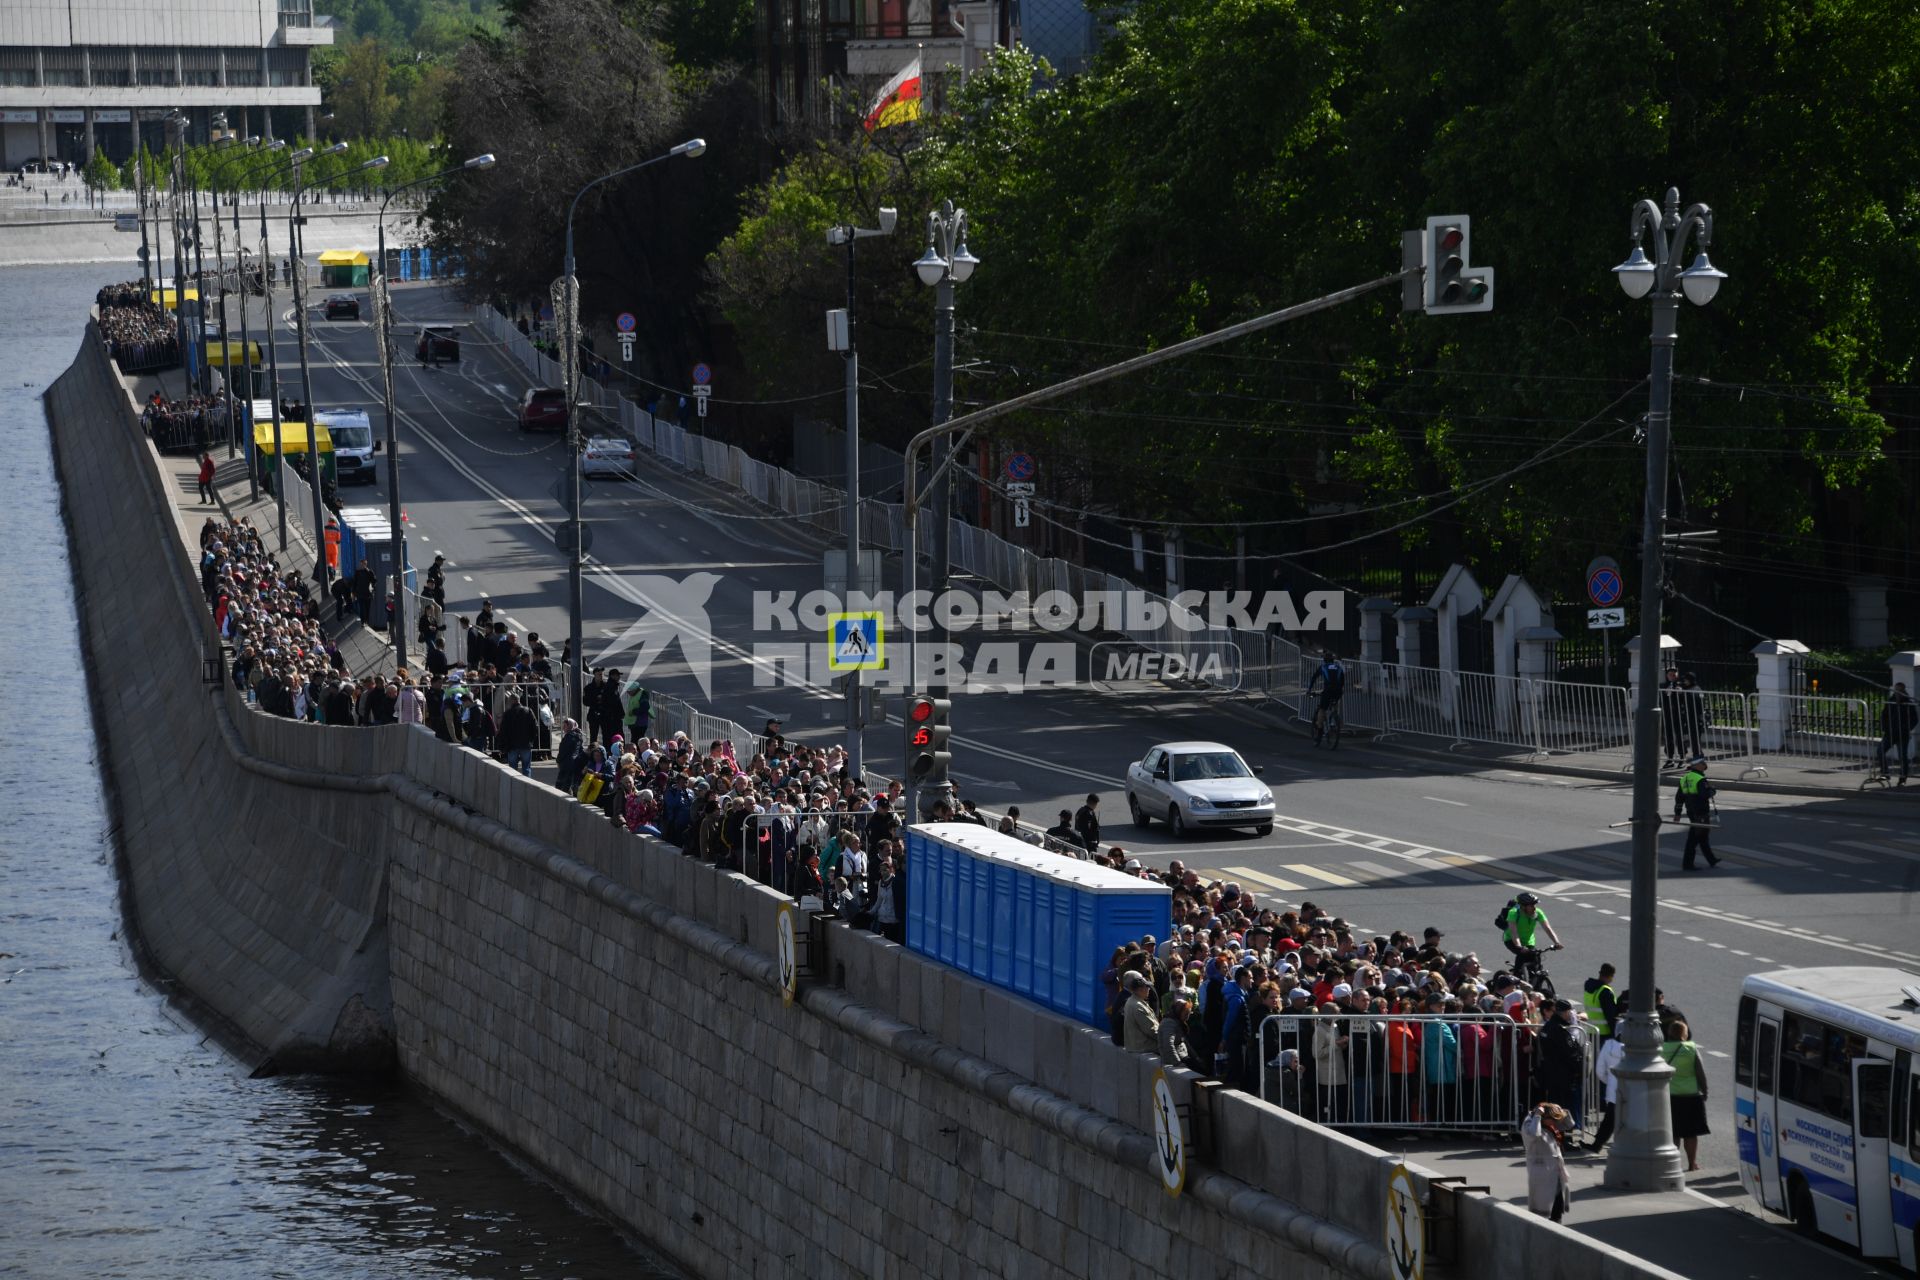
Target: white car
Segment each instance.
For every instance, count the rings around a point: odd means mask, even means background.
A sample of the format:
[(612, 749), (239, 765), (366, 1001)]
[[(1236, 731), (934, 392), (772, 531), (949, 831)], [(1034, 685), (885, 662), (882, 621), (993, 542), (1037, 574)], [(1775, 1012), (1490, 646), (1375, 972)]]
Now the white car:
[(583, 476), (611, 475), (617, 477), (632, 477), (635, 473), (635, 450), (630, 442), (621, 437), (596, 437), (585, 442), (581, 462)]
[(1206, 827), (1250, 828), (1259, 836), (1269, 835), (1273, 829), (1274, 807), (1272, 790), (1259, 780), (1260, 767), (1249, 767), (1234, 749), (1216, 742), (1186, 741), (1160, 744), (1150, 749), (1142, 759), (1129, 767), (1126, 786), (1129, 811), (1136, 826), (1145, 830), (1157, 817), (1165, 820), (1177, 837), (1196, 829)]

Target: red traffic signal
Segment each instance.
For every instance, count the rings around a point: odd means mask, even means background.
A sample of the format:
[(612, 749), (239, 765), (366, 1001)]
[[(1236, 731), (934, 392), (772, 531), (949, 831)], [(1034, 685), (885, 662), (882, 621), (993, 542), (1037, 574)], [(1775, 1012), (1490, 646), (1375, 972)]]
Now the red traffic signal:
[(923, 724), (914, 728), (909, 738), (910, 746), (918, 748), (925, 747), (931, 744), (933, 737), (931, 728)]
[(909, 703), (908, 712), (908, 720), (913, 723), (923, 723), (931, 719), (935, 712), (935, 700), (929, 697), (914, 697)]

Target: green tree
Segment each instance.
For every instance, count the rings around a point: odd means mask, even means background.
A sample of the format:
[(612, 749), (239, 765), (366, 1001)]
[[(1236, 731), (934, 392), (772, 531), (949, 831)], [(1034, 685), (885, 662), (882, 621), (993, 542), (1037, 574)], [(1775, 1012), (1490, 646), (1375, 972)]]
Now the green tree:
[(82, 172), (82, 177), (88, 187), (96, 191), (102, 191), (118, 188), (121, 184), (121, 176), (119, 168), (108, 159), (102, 150), (96, 149)]
[(391, 72), (387, 53), (381, 43), (370, 37), (365, 37), (345, 48), (338, 60), (329, 67), (329, 100), (333, 109), (335, 131), (346, 138), (380, 137), (388, 132), (400, 103), (389, 87)]

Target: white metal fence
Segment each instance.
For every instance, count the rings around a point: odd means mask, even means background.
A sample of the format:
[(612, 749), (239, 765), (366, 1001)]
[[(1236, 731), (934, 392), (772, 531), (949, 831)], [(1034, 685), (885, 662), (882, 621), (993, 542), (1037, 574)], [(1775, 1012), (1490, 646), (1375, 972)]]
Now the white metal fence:
[(1534, 1102), (1545, 1097), (1566, 1105), (1583, 1128), (1591, 1129), (1599, 1120), (1604, 1098), (1595, 1068), (1599, 1037), (1590, 1025), (1577, 1022), (1581, 1056), (1575, 1079), (1550, 1089), (1538, 1069), (1540, 1027), (1515, 1022), (1503, 1014), (1342, 1014), (1270, 1014), (1257, 1027), (1258, 1095), (1318, 1123), (1339, 1127), (1431, 1132), (1514, 1133)]

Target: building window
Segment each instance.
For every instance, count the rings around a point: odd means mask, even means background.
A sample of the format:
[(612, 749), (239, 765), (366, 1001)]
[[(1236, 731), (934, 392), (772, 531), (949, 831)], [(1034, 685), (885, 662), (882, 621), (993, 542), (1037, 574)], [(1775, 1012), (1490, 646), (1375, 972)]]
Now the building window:
[(260, 51), (256, 49), (224, 49), (226, 82), (230, 87), (257, 87), (261, 84)]
[(132, 84), (129, 50), (124, 48), (99, 47), (91, 50), (89, 56), (90, 81), (92, 85), (103, 87), (126, 87)]
[(138, 83), (143, 86), (172, 86), (178, 84), (178, 73), (175, 50), (163, 48), (140, 51), (137, 57), (138, 67)]
[(36, 87), (38, 83), (38, 73), (36, 52), (33, 48), (10, 47), (0, 47), (0, 86)]
[(221, 61), (219, 49), (189, 48), (182, 51), (181, 61), (184, 84), (202, 86), (218, 86), (220, 82)]
[(284, 27), (311, 27), (313, 23), (313, 10), (311, 0), (278, 0), (278, 7), (280, 24)]
[(304, 87), (307, 83), (307, 53), (303, 50), (268, 49), (268, 83), (270, 87)]
[(44, 84), (48, 86), (85, 86), (85, 52), (78, 48), (48, 48), (42, 51)]

